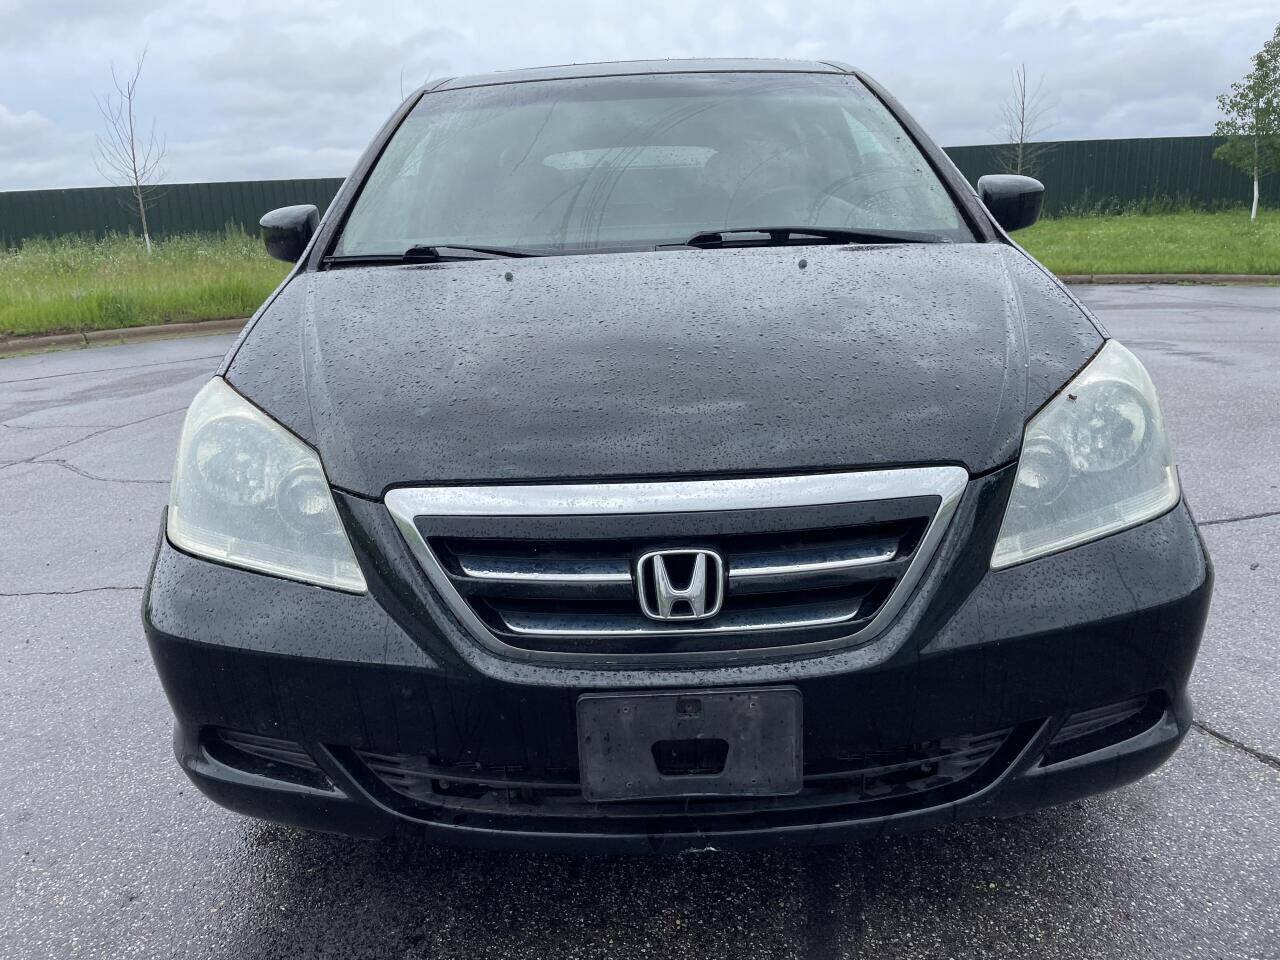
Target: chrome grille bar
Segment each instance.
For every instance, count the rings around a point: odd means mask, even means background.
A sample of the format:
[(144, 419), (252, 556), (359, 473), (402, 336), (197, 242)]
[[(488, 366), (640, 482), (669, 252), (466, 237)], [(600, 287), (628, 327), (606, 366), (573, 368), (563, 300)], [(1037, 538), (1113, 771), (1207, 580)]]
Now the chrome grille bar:
[(875, 542), (822, 549), (815, 549), (729, 558), (729, 580), (762, 577), (786, 577), (838, 572), (892, 561), (899, 549), (897, 540), (888, 539)]
[[(779, 607), (760, 610), (729, 611), (715, 618), (709, 626), (690, 626), (677, 631), (680, 636), (712, 635), (749, 631), (812, 628), (839, 624), (855, 619), (861, 606), (861, 598), (852, 601), (807, 605), (795, 608)], [(508, 611), (503, 614), (504, 623), (513, 633), (527, 635), (571, 637), (604, 637), (672, 635), (672, 631), (641, 616), (623, 616), (604, 614), (585, 614), (569, 618), (551, 613)]]
[(469, 579), (500, 583), (535, 583), (547, 585), (559, 585), (632, 583), (632, 574), (627, 561), (591, 560), (563, 560), (527, 558), (485, 557), (459, 555), (457, 561), (462, 574)]
[[(458, 569), (465, 580), (483, 583), (534, 584), (544, 587), (630, 584), (634, 581), (631, 565), (626, 559), (591, 558), (551, 558), (539, 556), (499, 557), (458, 553), (456, 559)], [(801, 578), (824, 574), (835, 574), (892, 561), (898, 553), (900, 543), (892, 537), (868, 542), (826, 547), (726, 556), (727, 574), (731, 590), (735, 581), (771, 578), (785, 583), (789, 578)]]

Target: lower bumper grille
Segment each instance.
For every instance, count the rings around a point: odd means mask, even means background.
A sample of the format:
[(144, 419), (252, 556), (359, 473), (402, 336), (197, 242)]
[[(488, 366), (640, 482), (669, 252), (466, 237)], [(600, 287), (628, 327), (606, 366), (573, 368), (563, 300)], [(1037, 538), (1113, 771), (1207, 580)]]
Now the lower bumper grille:
[[(385, 501), (423, 569), (460, 620), (480, 642), (505, 654), (557, 658), (679, 657), (841, 645), (872, 637), (901, 608), (936, 548), (968, 479), (956, 466), (861, 473), (740, 480), (392, 490)], [(660, 602), (649, 558), (662, 554), (667, 603)], [(699, 607), (685, 597), (700, 590)]]
[(427, 820), (462, 822), (459, 817), (488, 815), (542, 818), (549, 821), (590, 819), (594, 829), (605, 823), (635, 829), (637, 820), (671, 817), (719, 819), (765, 814), (784, 820), (853, 819), (883, 815), (958, 799), (983, 787), (1001, 773), (1026, 744), (1036, 724), (977, 735), (951, 738), (895, 749), (806, 763), (803, 790), (796, 796), (769, 798), (704, 798), (663, 801), (618, 801), (602, 804), (585, 801), (575, 771), (534, 771), (518, 767), (488, 767), (478, 764), (444, 764), (422, 756), (350, 750), (349, 761), (359, 777), (380, 791), (405, 813)]
[(260, 776), (282, 780), (319, 789), (333, 790), (332, 783), (306, 750), (297, 742), (269, 737), (229, 729), (209, 727), (204, 730), (202, 740), (203, 747), (214, 759), (240, 770)]
[(1042, 765), (1049, 765), (1071, 759), (1108, 746), (1141, 733), (1157, 722), (1166, 710), (1167, 700), (1163, 694), (1155, 693), (1134, 698), (1071, 714), (1052, 738), (1042, 760)]

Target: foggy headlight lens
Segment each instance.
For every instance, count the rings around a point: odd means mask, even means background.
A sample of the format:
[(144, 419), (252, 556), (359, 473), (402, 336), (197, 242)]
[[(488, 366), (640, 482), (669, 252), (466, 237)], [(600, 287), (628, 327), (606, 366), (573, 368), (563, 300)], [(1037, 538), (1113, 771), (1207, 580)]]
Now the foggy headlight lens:
[(1149, 520), (1171, 509), (1180, 499), (1180, 488), (1155, 389), (1139, 360), (1119, 343), (1109, 340), (1090, 364), (1027, 424), (1014, 486), (991, 562), (992, 568), (1002, 568), (1090, 541)]
[(1092, 384), (1082, 387), (1072, 402), (1079, 407), (1066, 427), (1066, 440), (1072, 467), (1081, 473), (1097, 473), (1121, 467), (1133, 460), (1145, 441), (1149, 416), (1149, 403), (1134, 389), (1127, 384), (1112, 381)]
[(350, 592), (365, 592), (366, 584), (341, 523), (319, 459), (311, 448), (244, 399), (218, 377), (202, 389), (190, 406), (182, 432), (171, 491), (167, 527), (169, 541), (183, 550), (218, 562)]

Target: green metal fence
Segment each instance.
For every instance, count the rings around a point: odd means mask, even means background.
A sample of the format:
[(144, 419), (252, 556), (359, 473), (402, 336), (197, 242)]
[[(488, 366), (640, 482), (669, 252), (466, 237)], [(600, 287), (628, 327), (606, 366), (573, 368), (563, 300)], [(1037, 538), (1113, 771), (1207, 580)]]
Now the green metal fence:
[[(1028, 172), (1046, 185), (1045, 210), (1047, 215), (1095, 210), (1111, 212), (1154, 200), (1167, 200), (1199, 208), (1212, 209), (1244, 205), (1251, 201), (1251, 180), (1231, 166), (1213, 158), (1213, 150), (1224, 141), (1209, 136), (1050, 142), (1036, 145), (1037, 156)], [(949, 147), (946, 153), (973, 184), (984, 173), (1004, 172), (1001, 154), (1008, 149), (1000, 145)], [(1271, 175), (1262, 179), (1262, 199), (1274, 206), (1280, 199), (1280, 177)]]
[[(223, 231), (229, 224), (256, 232), (259, 217), (268, 210), (294, 203), (314, 203), (323, 211), (343, 181), (339, 178), (173, 184), (159, 185), (147, 207), (152, 234), (157, 237), (175, 233)], [(128, 189), (115, 186), (27, 191), (0, 192), (0, 243), (12, 245), (30, 237), (138, 232), (137, 221)]]
[[(1135, 203), (1166, 198), (1205, 208), (1244, 205), (1252, 195), (1249, 178), (1211, 156), (1220, 141), (1212, 136), (1116, 140), (1068, 141), (1046, 144), (1032, 172), (1046, 183), (1046, 212), (1050, 215), (1090, 208), (1119, 209)], [(153, 234), (219, 231), (230, 225), (254, 231), (262, 212), (293, 203), (313, 203), (324, 210), (343, 180), (338, 178), (163, 185), (148, 210)], [(112, 187), (0, 192), (0, 244), (13, 245), (29, 237), (86, 234), (126, 233), (137, 230), (127, 189)], [(971, 183), (984, 173), (1002, 172), (999, 145), (951, 147), (947, 152)], [(1280, 176), (1273, 175), (1263, 179), (1263, 202), (1280, 203)]]

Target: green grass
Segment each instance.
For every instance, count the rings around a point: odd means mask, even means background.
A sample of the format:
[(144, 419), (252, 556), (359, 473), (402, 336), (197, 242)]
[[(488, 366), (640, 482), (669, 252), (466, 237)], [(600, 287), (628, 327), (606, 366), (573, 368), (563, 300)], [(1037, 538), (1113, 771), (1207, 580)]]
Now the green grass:
[[(158, 242), (150, 257), (138, 238), (117, 236), (98, 241), (80, 237), (28, 241), (18, 249), (0, 250), (0, 336), (85, 331), (250, 315), (284, 276), (288, 267), (267, 257), (258, 238), (236, 230), (221, 234), (177, 236)], [(1252, 224), (1244, 211), (1208, 213), (1186, 212), (1067, 217), (1047, 220), (1017, 234), (1018, 241), (1058, 274), (1149, 273), (1227, 273), (1280, 274), (1280, 210), (1267, 210)]]
[(1190, 273), (1280, 274), (1280, 210), (1263, 210), (1257, 221), (1251, 223), (1245, 210), (1208, 213), (1191, 212), (1050, 218), (1014, 235), (1016, 240), (1057, 274)]
[(268, 257), (259, 239), (236, 230), (221, 234), (177, 236), (157, 242), (150, 257), (139, 238), (114, 236), (100, 241), (79, 237), (26, 241), (19, 249), (0, 249), (0, 336), (85, 331), (251, 315), (286, 274), (288, 266)]

